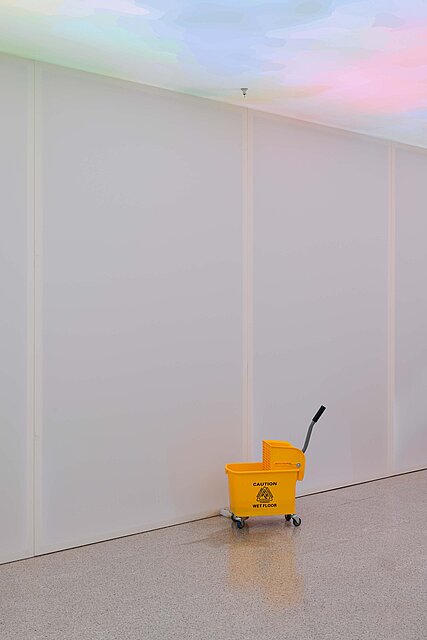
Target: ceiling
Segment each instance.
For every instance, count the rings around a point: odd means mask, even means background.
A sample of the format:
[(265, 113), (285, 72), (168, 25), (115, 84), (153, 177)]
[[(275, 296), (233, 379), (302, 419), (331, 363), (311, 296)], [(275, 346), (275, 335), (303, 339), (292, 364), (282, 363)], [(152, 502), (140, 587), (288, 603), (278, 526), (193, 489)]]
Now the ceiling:
[[(136, 0), (0, 0), (0, 51), (235, 103), (258, 109), (427, 147), (427, 0), (152, 0), (148, 2)], [(249, 87), (247, 97), (243, 99), (239, 87)]]

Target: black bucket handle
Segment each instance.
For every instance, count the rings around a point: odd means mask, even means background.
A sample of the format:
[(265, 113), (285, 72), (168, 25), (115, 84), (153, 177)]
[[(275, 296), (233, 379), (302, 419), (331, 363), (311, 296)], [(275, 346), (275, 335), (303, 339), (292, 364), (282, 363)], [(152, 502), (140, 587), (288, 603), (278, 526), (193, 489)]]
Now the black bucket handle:
[(302, 452), (305, 453), (308, 447), (310, 440), (312, 432), (314, 426), (320, 418), (326, 409), (325, 405), (321, 405), (314, 417), (313, 417), (308, 429), (303, 448), (302, 447)]

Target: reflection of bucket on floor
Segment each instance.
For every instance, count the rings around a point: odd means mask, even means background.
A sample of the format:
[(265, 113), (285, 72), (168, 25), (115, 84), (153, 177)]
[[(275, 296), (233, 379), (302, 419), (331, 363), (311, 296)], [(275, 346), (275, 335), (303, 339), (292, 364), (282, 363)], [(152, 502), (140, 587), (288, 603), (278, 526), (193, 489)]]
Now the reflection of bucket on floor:
[(298, 604), (303, 600), (304, 592), (304, 584), (302, 576), (298, 573), (295, 552), (295, 545), (292, 535), (293, 529), (282, 530), (282, 526), (287, 525), (280, 525), (280, 532), (274, 526), (268, 531), (256, 531), (254, 526), (249, 530), (235, 531), (236, 539), (227, 549), (228, 559), (228, 583), (231, 588), (252, 593), (256, 592), (266, 608), (275, 609), (282, 607), (292, 607)]

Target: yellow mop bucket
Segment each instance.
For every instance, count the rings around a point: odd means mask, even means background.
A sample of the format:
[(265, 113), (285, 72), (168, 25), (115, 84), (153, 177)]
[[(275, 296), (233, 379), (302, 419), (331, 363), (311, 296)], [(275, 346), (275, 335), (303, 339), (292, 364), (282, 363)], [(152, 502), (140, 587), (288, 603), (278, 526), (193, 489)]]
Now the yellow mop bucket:
[(302, 450), (298, 449), (287, 442), (268, 440), (263, 440), (263, 461), (254, 463), (235, 463), (226, 465), (225, 470), (228, 477), (231, 519), (236, 523), (238, 528), (243, 528), (247, 519), (252, 516), (283, 515), (296, 526), (301, 525), (301, 519), (295, 512), (295, 504), (296, 482), (303, 479), (305, 468), (305, 454), (311, 437), (312, 429), (325, 410), (323, 404), (311, 421)]

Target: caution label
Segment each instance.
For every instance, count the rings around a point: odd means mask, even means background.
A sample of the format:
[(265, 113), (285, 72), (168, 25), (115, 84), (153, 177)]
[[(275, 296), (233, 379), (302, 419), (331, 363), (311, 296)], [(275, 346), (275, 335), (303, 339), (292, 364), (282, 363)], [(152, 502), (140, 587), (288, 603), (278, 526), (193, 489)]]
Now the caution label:
[(258, 492), (256, 499), (257, 503), (252, 505), (253, 508), (261, 509), (266, 508), (273, 508), (277, 507), (277, 503), (274, 502), (274, 497), (272, 492), (267, 484), (271, 486), (273, 485), (277, 485), (277, 483), (257, 483), (258, 486), (263, 485)]

